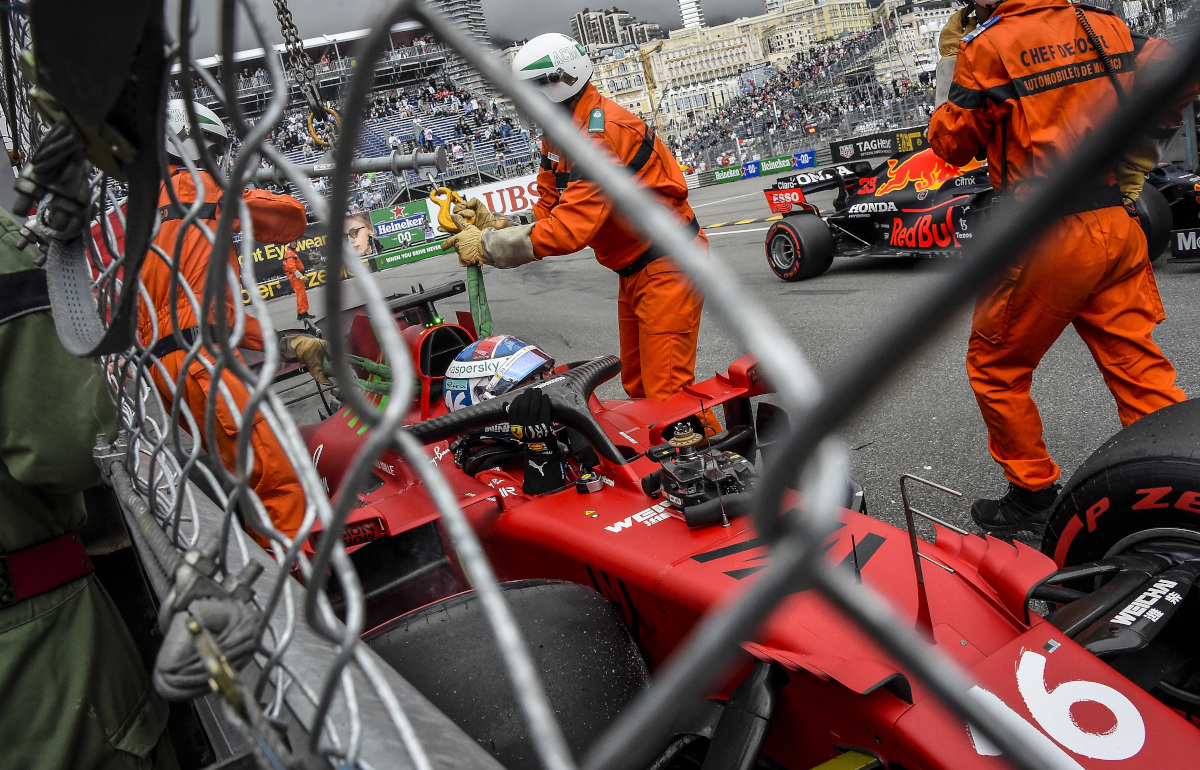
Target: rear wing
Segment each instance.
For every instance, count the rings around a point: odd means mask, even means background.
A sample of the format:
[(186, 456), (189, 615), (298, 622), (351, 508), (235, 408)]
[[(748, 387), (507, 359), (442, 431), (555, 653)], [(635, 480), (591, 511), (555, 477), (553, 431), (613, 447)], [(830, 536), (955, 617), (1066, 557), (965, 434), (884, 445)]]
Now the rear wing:
[(800, 172), (789, 176), (778, 177), (772, 187), (766, 190), (787, 190), (798, 189), (806, 195), (826, 190), (838, 189), (844, 186), (845, 181), (873, 174), (873, 169), (870, 163), (865, 161), (858, 161), (847, 164), (841, 164), (817, 170)]
[(800, 172), (789, 176), (778, 177), (772, 186), (764, 190), (772, 214), (786, 214), (798, 207), (817, 213), (817, 208), (806, 201), (806, 195), (826, 190), (839, 189), (841, 199), (847, 195), (845, 184), (849, 181), (874, 173), (869, 162), (859, 161), (853, 163), (834, 166), (818, 170)]

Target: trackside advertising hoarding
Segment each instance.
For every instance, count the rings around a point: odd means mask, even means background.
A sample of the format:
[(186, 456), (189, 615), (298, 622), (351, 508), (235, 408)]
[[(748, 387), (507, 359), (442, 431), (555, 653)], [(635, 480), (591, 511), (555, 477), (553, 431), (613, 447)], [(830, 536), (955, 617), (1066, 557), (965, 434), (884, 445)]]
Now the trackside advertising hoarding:
[(814, 167), (816, 164), (816, 152), (811, 150), (792, 154), (793, 163), (792, 168), (798, 169)]
[(723, 183), (741, 179), (753, 178), (801, 168), (811, 167), (815, 165), (815, 151), (806, 151), (789, 155), (777, 156), (743, 163), (739, 166), (718, 168), (713, 171), (713, 182), (718, 183)]
[(790, 155), (767, 158), (760, 161), (760, 174), (765, 175), (793, 169), (794, 158)]
[(536, 173), (460, 190), (460, 194), (464, 199), (479, 198), (494, 214), (510, 214), (530, 209), (539, 198), (536, 181)]
[[(363, 269), (370, 271), (384, 270), (440, 254), (440, 242), (448, 236), (436, 228), (436, 208), (427, 198), (415, 201), (346, 216), (343, 236), (348, 240), (350, 254), (357, 254), (361, 260)], [(258, 291), (265, 300), (295, 293), (282, 265), (287, 245), (256, 242), (252, 254)], [(327, 283), (326, 252), (329, 235), (323, 223), (308, 225), (304, 236), (297, 243), (297, 253), (304, 266), (305, 281), (308, 288), (316, 288)], [(249, 294), (243, 289), (243, 301), (249, 303)]]
[(889, 157), (898, 153), (921, 150), (928, 147), (924, 132), (924, 125), (877, 133), (846, 140), (832, 142), (830, 146), (833, 162), (843, 162), (875, 157)]
[(736, 166), (718, 168), (713, 171), (715, 183), (724, 183), (742, 179), (743, 167), (740, 165)]

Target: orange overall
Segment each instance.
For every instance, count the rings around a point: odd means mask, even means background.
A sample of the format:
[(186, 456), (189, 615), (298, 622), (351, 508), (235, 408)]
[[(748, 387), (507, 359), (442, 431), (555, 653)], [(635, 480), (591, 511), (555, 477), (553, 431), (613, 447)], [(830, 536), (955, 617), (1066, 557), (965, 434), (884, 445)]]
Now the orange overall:
[[(1013, 484), (1036, 491), (1054, 482), (1061, 474), (1042, 439), (1042, 422), (1029, 392), (1035, 367), (1066, 326), (1072, 324), (1089, 349), (1117, 403), (1120, 420), (1124, 425), (1186, 396), (1174, 383), (1176, 371), (1151, 338), (1153, 329), (1165, 316), (1148, 257), (1145, 234), (1122, 206), (1112, 171), (1106, 171), (1073, 201), (1074, 212), (1063, 217), (977, 301), (967, 355), (968, 375), (989, 433), (989, 451)], [(1117, 108), (1118, 93), (1071, 5), (1065, 0), (1005, 0), (990, 21), (962, 39), (949, 97), (932, 116), (928, 139), (937, 155), (961, 166), (986, 149), (992, 186), (1004, 197), (1022, 198), (1021, 184), (1045, 177)], [(1113, 63), (1124, 92), (1135, 88), (1135, 66), (1163, 49), (1162, 41), (1134, 40), (1125, 25), (1112, 14), (1088, 8), (1083, 12)]]
[(296, 251), (288, 246), (283, 261), (283, 269), (295, 294), (298, 315), (308, 314), (309, 308), (309, 303), (306, 290), (307, 282), (303, 276), (305, 268)]
[[(294, 469), (261, 412), (254, 416), (250, 446), (254, 459), (249, 484), (264, 505), (277, 530), (289, 536), (297, 531), (304, 517), (305, 498)], [(139, 341), (146, 346), (154, 345), (153, 323), (157, 324), (158, 340), (167, 340), (175, 329), (171, 317), (172, 305), (177, 312), (180, 330), (195, 329), (199, 323), (192, 304), (178, 285), (172, 293), (170, 266), (152, 249), (144, 263), (140, 277), (149, 294), (153, 306), (139, 305)], [(182, 221), (174, 219), (165, 185), (160, 194), (159, 207), (166, 216), (153, 243), (168, 255), (178, 254), (180, 281), (186, 281), (199, 303), (202, 299), (212, 246), (197, 227), (188, 227), (177, 253), (175, 247)], [(243, 193), (251, 214), (256, 241), (282, 243), (302, 236), (306, 225), (304, 206), (293, 198), (256, 190)], [(215, 397), (215, 450), (232, 474), (236, 465), (238, 429), (237, 423), (249, 399), (249, 392), (239, 379), (224, 369), (220, 379), (232, 395), (232, 406), (220, 392)], [(212, 384), (210, 373), (199, 360), (191, 362), (182, 385), (182, 400), (197, 422), (205, 450), (212, 452), (205, 427)], [(187, 351), (177, 350), (160, 356), (169, 380), (155, 367), (152, 376), (168, 408), (172, 404), (174, 388)], [(170, 180), (180, 201), (187, 205), (198, 198), (194, 179), (184, 168), (175, 171)], [(245, 334), (240, 347), (262, 349), (262, 331), (256, 319), (246, 317)], [(223, 194), (209, 174), (201, 171), (206, 203), (216, 204)], [(223, 310), (231, 327), (234, 319), (234, 294), (227, 288)], [(200, 216), (214, 232), (220, 209), (214, 205)], [(231, 250), (228, 262), (237, 271), (238, 260)], [(215, 321), (211, 310), (205, 323)], [(213, 360), (202, 350), (205, 360)]]
[[(536, 222), (530, 235), (536, 257), (570, 254), (590, 245), (600, 264), (620, 273), (618, 312), (623, 387), (631, 397), (663, 401), (694, 382), (697, 345), (703, 298), (684, 274), (669, 258), (647, 259), (654, 245), (614, 212), (611, 199), (594, 183), (574, 171), (571, 163), (544, 139), (538, 185), (540, 199), (535, 205)], [(601, 130), (586, 134), (635, 175), (635, 179), (678, 213), (680, 220), (696, 229), (696, 237), (706, 245), (707, 237), (695, 225), (695, 216), (687, 200), (687, 187), (677, 162), (649, 126), (588, 84), (574, 107), (575, 124), (587, 128), (594, 110), (602, 111)]]

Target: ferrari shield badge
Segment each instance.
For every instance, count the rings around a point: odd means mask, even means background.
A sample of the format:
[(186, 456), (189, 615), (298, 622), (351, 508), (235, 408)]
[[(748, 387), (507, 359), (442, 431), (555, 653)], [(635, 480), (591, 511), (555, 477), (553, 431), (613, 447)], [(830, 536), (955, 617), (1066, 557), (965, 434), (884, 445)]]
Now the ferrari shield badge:
[(605, 118), (604, 111), (600, 108), (595, 108), (590, 113), (588, 124), (588, 133), (604, 133), (605, 129)]

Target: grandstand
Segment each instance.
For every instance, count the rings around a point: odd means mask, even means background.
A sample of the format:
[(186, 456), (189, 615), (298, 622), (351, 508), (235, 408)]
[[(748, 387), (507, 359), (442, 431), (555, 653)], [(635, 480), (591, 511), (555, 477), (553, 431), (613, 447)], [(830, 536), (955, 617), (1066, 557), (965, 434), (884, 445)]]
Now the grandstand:
[(876, 75), (876, 66), (891, 57), (885, 26), (878, 24), (871, 29), (832, 44), (816, 45), (779, 65), (775, 73), (762, 84), (748, 89), (709, 121), (678, 142), (675, 149), (683, 161), (694, 166), (742, 162), (757, 154), (763, 157), (817, 148), (836, 136), (845, 136), (882, 130), (925, 120), (932, 105), (931, 86), (919, 81), (884, 84)]
[[(389, 48), (375, 65), (375, 107), (369, 111), (354, 153), (359, 157), (381, 157), (395, 150), (407, 154), (420, 145), (422, 132), (427, 131), (426, 147), (445, 146), (452, 165), (439, 181), (459, 180), (461, 186), (494, 181), (536, 169), (537, 149), (513, 115), (485, 97), (461, 88), (447, 76), (448, 55), (443, 46), (424, 35), (421, 26), (410, 22), (392, 27)], [(304, 40), (303, 47), (314, 65), (315, 75), (322, 98), (336, 110), (343, 90), (357, 67), (352, 45), (368, 33), (365, 29)], [(262, 48), (235, 53), (237, 80), (234, 95), (245, 117), (252, 122), (262, 115), (274, 87), (265, 66)], [(302, 89), (294, 73), (285, 67), (291, 107), (271, 140), (295, 163), (314, 163), (321, 153), (321, 147), (306, 139), (303, 127), (307, 114)], [(388, 173), (375, 174), (368, 187), (361, 189), (352, 205), (364, 207), (379, 193), (382, 205), (426, 193), (430, 184), (410, 170), (398, 177)], [(196, 83), (196, 99), (225, 117), (225, 108), (206, 86)], [(209, 57), (198, 63), (218, 78), (220, 57)], [(177, 76), (169, 83), (169, 99), (182, 96)], [(277, 45), (274, 52), (286, 56), (283, 45)]]

